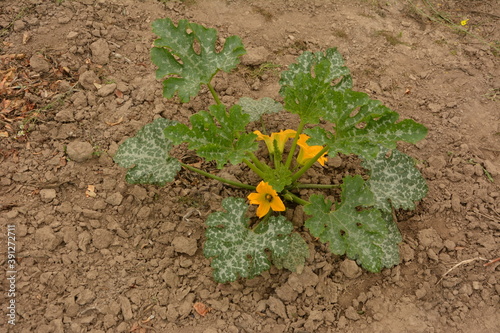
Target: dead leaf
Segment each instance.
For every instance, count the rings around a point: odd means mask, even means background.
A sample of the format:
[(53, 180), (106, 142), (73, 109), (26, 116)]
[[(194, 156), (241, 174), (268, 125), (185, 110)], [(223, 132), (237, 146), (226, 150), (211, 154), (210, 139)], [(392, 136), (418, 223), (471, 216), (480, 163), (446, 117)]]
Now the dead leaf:
[(7, 92), (8, 87), (9, 89), (10, 83), (7, 81), (11, 81), (13, 78), (13, 70), (10, 70), (3, 78), (0, 83), (0, 90), (2, 94), (8, 93)]
[(5, 138), (9, 137), (9, 136), (8, 132), (3, 131), (1, 132), (0, 133), (0, 137), (4, 137)]
[(140, 321), (142, 322), (140, 323), (145, 324), (149, 322), (156, 317), (154, 315), (150, 315), (147, 319), (143, 320)]
[(67, 161), (66, 157), (61, 157), (60, 160), (59, 167), (63, 167), (67, 165)]
[(87, 189), (85, 193), (86, 197), (90, 197), (95, 198), (96, 196), (95, 190), (95, 186), (93, 185), (88, 185)]
[[(11, 112), (13, 110), (9, 108), (12, 101), (7, 99), (4, 99), (0, 104), (1, 109), (2, 107), (1, 113), (2, 113), (6, 114)], [(0, 90), (2, 86), (2, 85), (0, 82)]]
[(130, 332), (145, 333), (147, 333), (147, 329), (143, 327), (140, 326), (138, 322), (134, 322), (130, 330)]
[(26, 44), (29, 40), (31, 36), (30, 36), (28, 32), (24, 32), (22, 40), (22, 44)]
[(205, 317), (206, 314), (211, 311), (211, 308), (207, 307), (206, 305), (200, 302), (196, 302), (193, 306), (193, 307), (198, 314), (204, 317)]
[(106, 124), (109, 126), (115, 126), (123, 122), (123, 117), (120, 117), (118, 121), (116, 122), (107, 122), (106, 120)]
[(22, 53), (18, 54), (10, 54), (0, 55), (0, 59), (23, 59), (25, 56), (25, 54), (21, 54)]
[(114, 94), (115, 92), (116, 97), (119, 98), (123, 99), (124, 95), (123, 92), (119, 91), (121, 90), (115, 89)]
[(133, 332), (137, 331), (140, 327), (138, 323), (136, 322), (135, 321), (132, 325), (132, 327), (131, 327), (129, 332)]

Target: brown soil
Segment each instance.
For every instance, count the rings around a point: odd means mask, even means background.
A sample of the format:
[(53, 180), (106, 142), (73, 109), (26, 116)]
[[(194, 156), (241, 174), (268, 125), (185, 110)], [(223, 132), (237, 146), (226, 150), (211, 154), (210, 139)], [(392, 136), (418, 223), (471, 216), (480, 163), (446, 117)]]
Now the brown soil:
[[(0, 253), (3, 272), (8, 271), (7, 224), (16, 227), (15, 297), (7, 296), (11, 283), (2, 273), (0, 330), (12, 332), (345, 332), (500, 332), (500, 262), (483, 265), (500, 256), (500, 134), (498, 48), (500, 7), (498, 1), (372, 1), (229, 0), (225, 1), (82, 0), (76, 1), (4, 0), (0, 9), (0, 83)], [(187, 105), (164, 99), (148, 55), (154, 37), (149, 24), (158, 17), (189, 20), (218, 29), (222, 36), (240, 35), (249, 53), (233, 74), (218, 74), (215, 87), (226, 104), (233, 104), (240, 96), (279, 98), (278, 73), (265, 63), (286, 67), (304, 50), (318, 51), (337, 45), (353, 75), (355, 89), (369, 93), (405, 117), (421, 122), (429, 128), (428, 138), (414, 146), (401, 144), (401, 149), (417, 159), (429, 186), (429, 194), (413, 212), (398, 212), (399, 226), (404, 238), (401, 265), (377, 274), (360, 271), (344, 258), (328, 254), (325, 246), (309, 238), (311, 255), (302, 274), (272, 269), (259, 277), (220, 286), (212, 280), (210, 262), (202, 256), (205, 217), (220, 207), (220, 200), (236, 190), (183, 171), (175, 182), (164, 187), (128, 185), (124, 179), (125, 171), (114, 164), (111, 157), (121, 142), (155, 117), (162, 116), (185, 122), (193, 112), (206, 108), (212, 100), (206, 89)], [(296, 119), (281, 114), (267, 119), (269, 130), (290, 128)], [(443, 15), (459, 25), (466, 18), (468, 34), (441, 23)], [(8, 304), (13, 298), (16, 303), (15, 326), (8, 324)], [(203, 317), (192, 306), (199, 301), (212, 309)], [(286, 213), (297, 224), (304, 220), (300, 210)], [(242, 181), (246, 171), (232, 167), (228, 172)], [(350, 160), (343, 157), (340, 168), (349, 168)], [(319, 168), (308, 176), (321, 177)]]

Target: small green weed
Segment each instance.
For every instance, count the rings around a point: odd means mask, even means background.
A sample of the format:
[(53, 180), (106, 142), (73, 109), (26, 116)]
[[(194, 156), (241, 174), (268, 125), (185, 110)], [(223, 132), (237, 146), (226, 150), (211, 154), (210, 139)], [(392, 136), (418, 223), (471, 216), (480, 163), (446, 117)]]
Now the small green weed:
[(498, 56), (500, 49), (498, 41), (489, 41), (475, 33), (471, 32), (470, 27), (469, 19), (461, 17), (450, 17), (449, 13), (437, 9), (437, 6), (433, 4), (431, 0), (423, 0), (423, 6), (418, 6), (411, 0), (407, 0), (409, 7), (407, 10), (410, 16), (415, 18), (415, 14), (421, 17), (445, 26), (464, 36), (469, 36), (479, 41), (484, 44), (489, 46), (492, 52), (496, 56)]
[(336, 37), (343, 38), (344, 38), (344, 39), (348, 37), (347, 33), (344, 30), (340, 29), (335, 29), (334, 28), (333, 33)]
[(93, 151), (92, 155), (96, 157), (100, 157), (104, 152), (105, 154), (105, 150), (103, 149), (98, 145), (97, 145), (93, 147)]
[(401, 40), (402, 36), (402, 32), (400, 32), (396, 35), (395, 35), (389, 31), (383, 30), (376, 32), (376, 36), (383, 36), (386, 40), (387, 42), (393, 46), (398, 45), (408, 45), (409, 47), (409, 44), (404, 42)]
[(272, 13), (264, 8), (259, 6), (254, 6), (252, 7), (255, 12), (263, 16), (266, 21), (271, 21), (273, 17), (274, 17)]
[(500, 94), (500, 89), (498, 88), (492, 88), (484, 95), (483, 96), (492, 101), (497, 101)]
[(253, 78), (261, 78), (265, 74), (278, 74), (282, 66), (271, 62), (267, 62), (262, 64), (258, 67), (250, 71), (250, 76)]

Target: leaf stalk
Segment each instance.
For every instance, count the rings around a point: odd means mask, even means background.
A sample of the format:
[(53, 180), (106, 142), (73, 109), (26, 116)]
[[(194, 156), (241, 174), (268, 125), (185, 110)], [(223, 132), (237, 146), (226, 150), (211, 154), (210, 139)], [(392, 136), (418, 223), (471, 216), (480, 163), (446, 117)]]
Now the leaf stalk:
[(263, 163), (256, 157), (254, 153), (250, 152), (247, 152), (247, 154), (250, 158), (252, 161), (257, 167), (258, 168), (263, 171), (267, 169), (269, 169), (269, 167)]
[(217, 105), (218, 103), (218, 105), (222, 104), (222, 103), (217, 93), (213, 87), (210, 83), (207, 83), (207, 85)]
[(334, 184), (297, 184), (293, 187), (295, 188), (302, 189), (328, 189), (337, 188), (341, 186), (342, 185)]
[(258, 167), (248, 160), (247, 159), (243, 159), (243, 162), (253, 171), (260, 177), (263, 179), (265, 178), (263, 171), (261, 171)]
[(283, 197), (287, 200), (289, 200), (304, 206), (310, 204), (310, 202), (303, 199), (292, 193), (288, 191), (286, 191)]
[(180, 165), (189, 170), (210, 178), (220, 181), (227, 184), (242, 188), (251, 190), (255, 190), (257, 188), (254, 186), (234, 181), (221, 177), (214, 175), (187, 164), (181, 163), (182, 164)]
[(302, 120), (301, 120), (297, 129), (297, 132), (292, 143), (292, 145), (285, 164), (286, 168), (290, 168), (293, 157), (297, 144), (299, 137), (303, 130), (306, 123)]

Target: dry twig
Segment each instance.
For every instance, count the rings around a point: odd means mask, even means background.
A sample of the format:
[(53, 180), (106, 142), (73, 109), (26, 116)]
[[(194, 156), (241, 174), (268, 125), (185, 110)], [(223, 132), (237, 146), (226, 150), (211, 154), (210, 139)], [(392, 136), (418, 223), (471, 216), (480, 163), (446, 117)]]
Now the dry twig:
[(489, 260), (489, 262), (484, 264), (483, 266), (488, 266), (496, 262), (499, 262), (500, 261), (500, 257), (492, 260)]
[(452, 271), (458, 267), (464, 264), (467, 264), (472, 262), (478, 260), (488, 261), (489, 260), (481, 257), (475, 257), (477, 258), (468, 259), (460, 262), (455, 265), (442, 275), (441, 279), (436, 282), (436, 285), (440, 283), (444, 278), (447, 275)]

